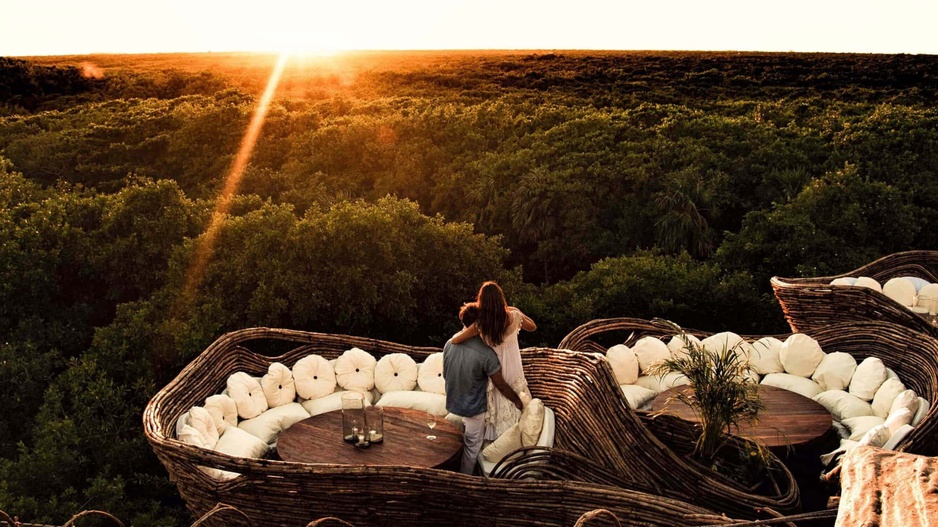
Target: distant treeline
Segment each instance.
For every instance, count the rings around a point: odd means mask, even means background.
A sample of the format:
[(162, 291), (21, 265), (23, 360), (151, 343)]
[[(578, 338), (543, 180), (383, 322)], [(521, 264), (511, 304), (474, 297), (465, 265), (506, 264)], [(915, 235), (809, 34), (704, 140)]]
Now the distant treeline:
[[(686, 327), (760, 334), (786, 330), (768, 284), (769, 276), (820, 276), (845, 271), (897, 250), (938, 247), (938, 78), (938, 57), (903, 55), (529, 52), (377, 53), (290, 60), (236, 197), (224, 216), (212, 213), (276, 57), (244, 54), (0, 58), (0, 372), (5, 380), (0, 411), (0, 508), (29, 521), (60, 523), (82, 508), (102, 508), (142, 526), (189, 523), (177, 495), (143, 438), (139, 416), (146, 401), (211, 341), (228, 330), (261, 325), (360, 335), (412, 344), (439, 345), (458, 328), (455, 313), (485, 279), (499, 279), (513, 302), (538, 321), (539, 328), (523, 344), (553, 346), (571, 329), (591, 319), (615, 316), (666, 317)], [(206, 266), (192, 265), (212, 241)]]

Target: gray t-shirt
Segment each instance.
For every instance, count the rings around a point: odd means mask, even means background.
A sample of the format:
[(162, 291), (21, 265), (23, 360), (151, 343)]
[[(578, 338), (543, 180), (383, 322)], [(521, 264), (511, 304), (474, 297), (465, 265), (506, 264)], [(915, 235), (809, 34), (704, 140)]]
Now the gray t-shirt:
[(446, 407), (449, 412), (464, 417), (472, 417), (484, 412), (487, 407), (486, 393), (489, 377), (500, 371), (501, 365), (495, 352), (478, 337), (474, 337), (461, 344), (453, 344), (451, 340), (447, 341), (443, 349), (443, 372), (445, 380), (446, 398)]

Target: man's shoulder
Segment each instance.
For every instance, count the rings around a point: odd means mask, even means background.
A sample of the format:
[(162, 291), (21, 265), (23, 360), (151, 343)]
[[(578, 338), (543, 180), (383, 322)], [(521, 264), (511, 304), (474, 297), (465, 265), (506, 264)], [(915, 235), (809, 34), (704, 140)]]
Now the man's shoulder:
[(452, 339), (448, 340), (444, 346), (444, 353), (448, 350), (455, 350), (462, 349), (471, 350), (479, 353), (486, 354), (490, 353), (494, 355), (495, 353), (493, 349), (485, 344), (478, 336), (475, 336), (460, 344), (452, 343)]

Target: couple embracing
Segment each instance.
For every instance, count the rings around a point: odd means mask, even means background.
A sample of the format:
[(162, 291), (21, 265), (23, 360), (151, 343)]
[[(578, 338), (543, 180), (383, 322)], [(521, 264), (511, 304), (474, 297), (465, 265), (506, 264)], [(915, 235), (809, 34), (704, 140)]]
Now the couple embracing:
[(523, 404), (520, 396), (529, 397), (523, 371), (518, 336), (520, 330), (534, 331), (537, 325), (517, 308), (508, 306), (502, 289), (494, 282), (485, 282), (479, 290), (476, 301), (464, 305), (458, 314), (465, 327), (444, 345), (444, 374), (446, 390), (446, 407), (449, 412), (462, 417), (465, 425), (461, 472), (472, 474), (484, 440), (494, 440), (519, 420)]

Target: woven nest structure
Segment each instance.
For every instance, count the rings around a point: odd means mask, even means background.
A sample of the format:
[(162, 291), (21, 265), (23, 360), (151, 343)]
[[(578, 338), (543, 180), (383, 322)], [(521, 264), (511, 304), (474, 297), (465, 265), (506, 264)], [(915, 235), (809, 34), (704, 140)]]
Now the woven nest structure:
[[(435, 469), (395, 466), (313, 464), (235, 457), (183, 443), (174, 438), (175, 422), (188, 409), (223, 389), (228, 376), (241, 370), (259, 376), (275, 361), (291, 367), (301, 358), (314, 353), (331, 360), (353, 346), (379, 356), (404, 352), (419, 361), (440, 349), (411, 347), (373, 339), (266, 328), (252, 328), (226, 334), (213, 343), (148, 403), (143, 416), (145, 435), (194, 516), (207, 514), (219, 503), (231, 504), (259, 525), (304, 525), (319, 518), (336, 517), (358, 526), (517, 525), (571, 526), (586, 512), (599, 508), (611, 510), (626, 525), (656, 525), (669, 526), (725, 524), (728, 519), (713, 510), (753, 518), (759, 505), (786, 512), (797, 506), (797, 489), (788, 489), (777, 499), (760, 498), (734, 501), (746, 495), (736, 490), (700, 492), (699, 487), (732, 489), (730, 485), (691, 477), (679, 484), (665, 485), (653, 472), (671, 472), (677, 457), (646, 431), (639, 420), (624, 407), (610, 367), (602, 357), (562, 350), (524, 349), (523, 361), (532, 394), (554, 410), (556, 417), (555, 449), (497, 468), (506, 478), (484, 478)], [(222, 481), (210, 477), (199, 467), (209, 467), (241, 474), (232, 480)], [(682, 498), (716, 496), (715, 508), (686, 503)]]
[[(903, 383), (929, 402), (930, 408), (923, 420), (899, 444), (895, 450), (927, 456), (938, 455), (938, 397), (938, 338), (901, 326), (884, 322), (859, 321), (851, 323), (833, 323), (805, 334), (817, 340), (825, 352), (844, 352), (853, 356), (858, 362), (868, 357), (877, 357), (897, 374)], [(630, 335), (636, 339), (645, 336), (663, 337), (673, 335), (673, 329), (667, 324), (632, 318), (612, 318), (592, 321), (577, 328), (565, 337), (559, 346), (564, 349), (605, 353), (607, 346), (624, 340)], [(708, 336), (708, 331), (685, 330), (701, 338)], [(788, 335), (774, 335), (783, 341)], [(762, 336), (748, 336), (749, 341)]]
[(831, 324), (847, 322), (872, 321), (891, 322), (918, 331), (938, 336), (938, 328), (930, 324), (926, 318), (901, 305), (882, 293), (865, 287), (830, 285), (831, 281), (837, 278), (866, 276), (874, 279), (882, 284), (892, 278), (903, 277), (916, 277), (932, 282), (938, 282), (938, 251), (916, 250), (891, 254), (857, 269), (836, 276), (805, 278), (792, 278), (772, 277), (771, 282), (774, 292), (793, 331), (810, 334)]

